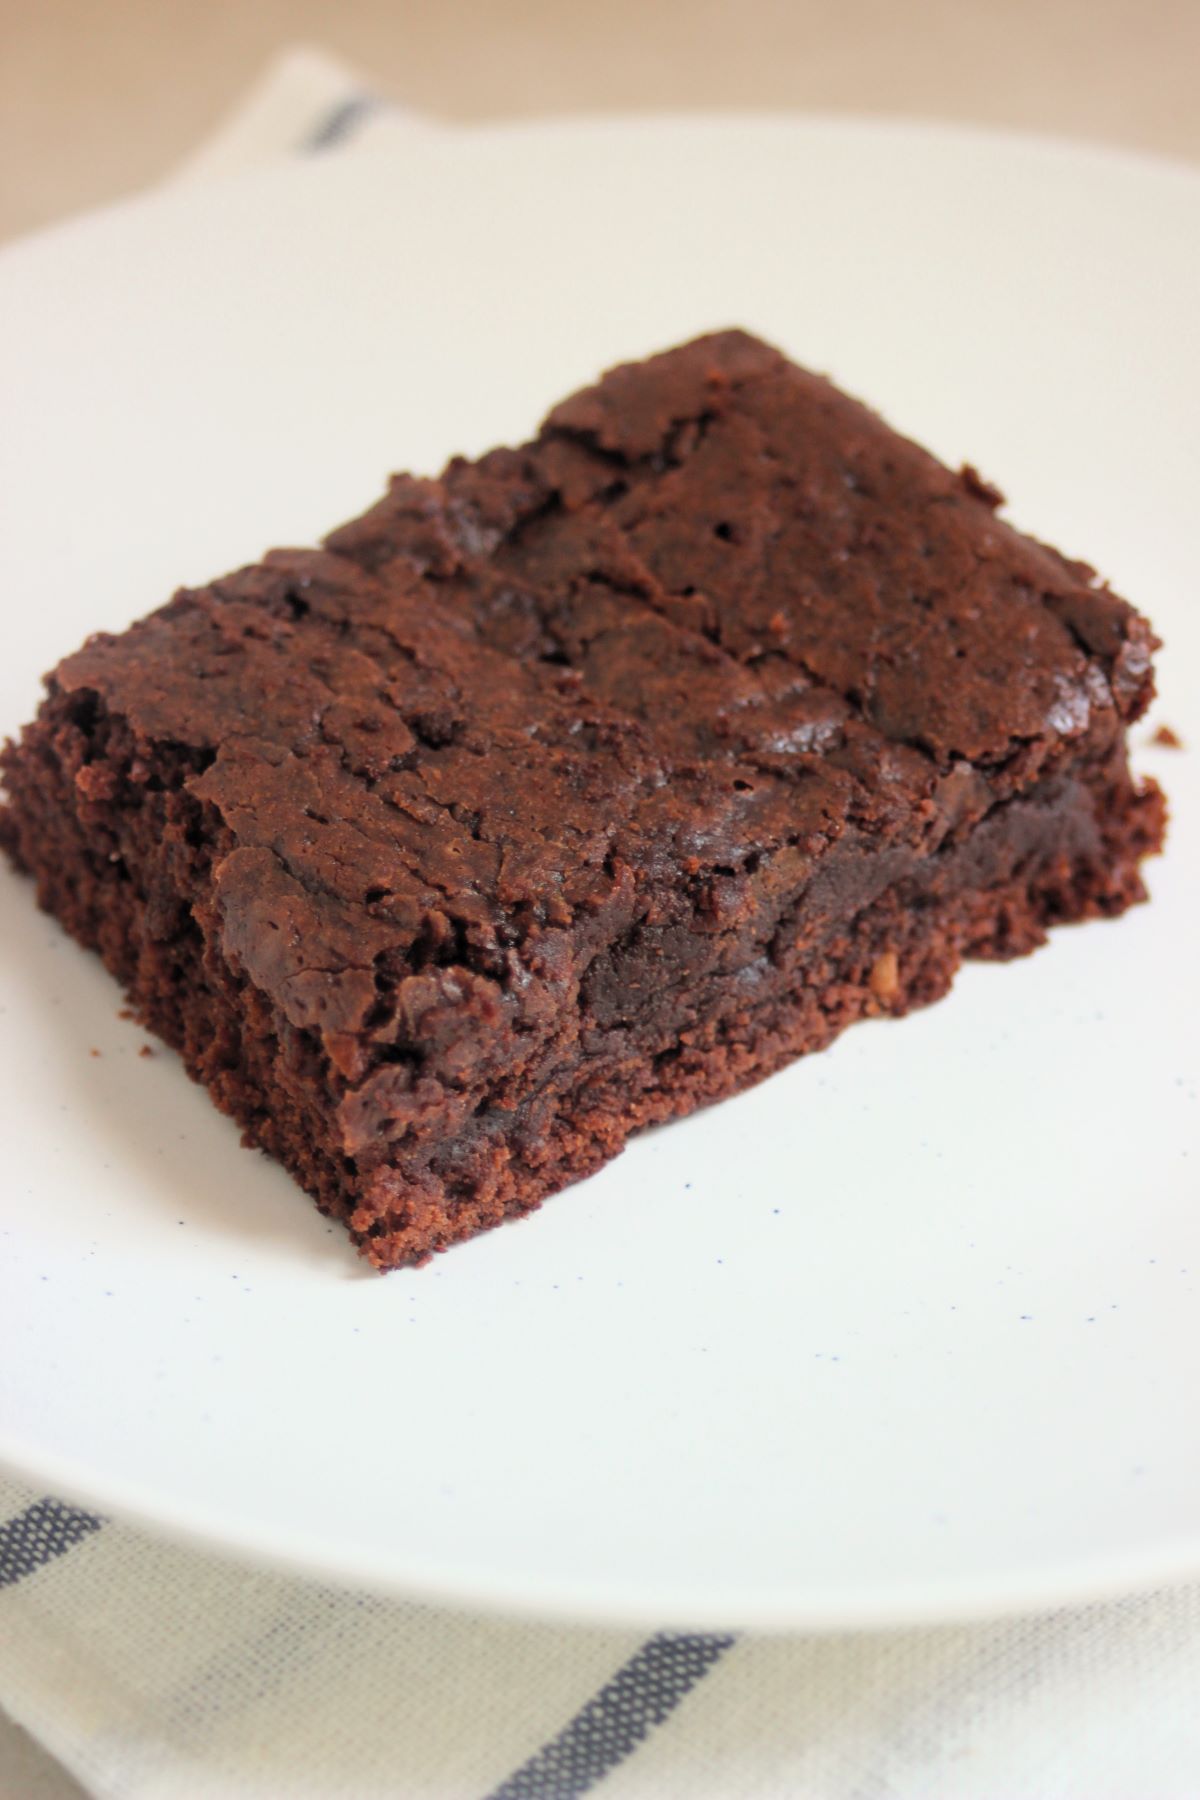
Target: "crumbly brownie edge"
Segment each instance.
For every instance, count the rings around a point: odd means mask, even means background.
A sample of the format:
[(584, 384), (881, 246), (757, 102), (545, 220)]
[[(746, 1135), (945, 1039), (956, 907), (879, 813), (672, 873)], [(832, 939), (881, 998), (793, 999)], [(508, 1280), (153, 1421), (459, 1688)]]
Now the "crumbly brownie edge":
[[(147, 775), (139, 870), (132, 871), (110, 850), (115, 766), (129, 757), (116, 722), (93, 719), (83, 788), (77, 699), (73, 723), (50, 707), (3, 760), (11, 798), (0, 822), (4, 847), (39, 880), (39, 899), (81, 942), (99, 950), (146, 1024), (182, 1052), (188, 1070), (241, 1125), (248, 1140), (276, 1156), (327, 1212), (345, 1220), (364, 1254), (380, 1269), (410, 1264), (536, 1205), (550, 1193), (601, 1166), (637, 1130), (735, 1092), (831, 1039), (858, 1017), (904, 1013), (945, 993), (963, 957), (1008, 957), (1033, 949), (1053, 923), (1120, 912), (1143, 895), (1137, 864), (1161, 842), (1164, 803), (1156, 788), (1131, 786), (1121, 757), (1048, 807), (1039, 850), (1012, 868), (993, 856), (991, 884), (975, 885), (978, 837), (928, 862), (925, 882), (960, 858), (962, 879), (942, 880), (936, 899), (893, 885), (801, 959), (757, 1002), (725, 1003), (674, 1043), (638, 1047), (596, 1072), (585, 1062), (560, 1072), (560, 1086), (530, 1099), (543, 1113), (535, 1130), (521, 1118), (487, 1119), (441, 1151), (416, 1179), (398, 1159), (359, 1182), (333, 1140), (334, 1100), (317, 1042), (287, 1026), (262, 993), (225, 963), (202, 924), (206, 871), (220, 847), (221, 820), (202, 818), (184, 789), (195, 768), (183, 753)], [(1017, 811), (1001, 807), (989, 824), (997, 846), (1019, 837)]]
[[(794, 967), (791, 989), (779, 985), (762, 1004), (729, 1007), (654, 1054), (637, 1054), (623, 1067), (596, 1081), (583, 1070), (568, 1091), (554, 1095), (549, 1126), (532, 1156), (522, 1152), (519, 1133), (480, 1135), (457, 1170), (463, 1193), (447, 1214), (426, 1203), (414, 1217), (411, 1198), (382, 1171), (355, 1219), (363, 1252), (381, 1270), (427, 1259), (427, 1255), (533, 1209), (563, 1186), (596, 1171), (643, 1128), (679, 1117), (745, 1089), (812, 1051), (824, 1049), (849, 1025), (866, 1018), (900, 1017), (945, 995), (964, 959), (1009, 960), (1038, 948), (1054, 925), (1117, 916), (1146, 897), (1138, 865), (1161, 847), (1165, 816), (1164, 796), (1152, 782), (1135, 789), (1122, 774), (1107, 791), (1081, 801), (1085, 836), (1098, 827), (1102, 851), (1066, 853), (1055, 849), (1056, 824), (1070, 838), (1072, 802), (1048, 817), (1044, 854), (1023, 860), (1018, 872), (992, 886), (962, 885), (941, 899), (916, 905), (908, 884), (893, 885), (822, 944), (819, 955)], [(978, 847), (969, 842), (944, 853), (944, 864), (969, 865)], [(997, 842), (1005, 836), (1003, 815), (992, 824)], [(1028, 804), (1028, 797), (1010, 807), (1014, 815)]]

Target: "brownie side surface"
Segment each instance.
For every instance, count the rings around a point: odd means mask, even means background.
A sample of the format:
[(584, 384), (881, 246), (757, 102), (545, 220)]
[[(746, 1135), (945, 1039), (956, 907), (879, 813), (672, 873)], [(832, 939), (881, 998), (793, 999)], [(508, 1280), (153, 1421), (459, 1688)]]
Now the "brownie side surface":
[(1152, 637), (1143, 619), (1078, 565), (1020, 536), (994, 515), (998, 496), (972, 473), (952, 474), (845, 396), (742, 333), (725, 333), (617, 372), (556, 409), (533, 444), (450, 466), (439, 481), (396, 478), (383, 501), (311, 552), (288, 552), (172, 603), (119, 638), (96, 638), (55, 672), (39, 719), (7, 754), (3, 840), (69, 930), (101, 951), (142, 1012), (253, 1140), (281, 1159), (381, 1268), (412, 1261), (528, 1207), (617, 1151), (631, 1130), (733, 1091), (874, 1012), (900, 1013), (944, 992), (963, 956), (1019, 954), (1057, 921), (1118, 912), (1142, 894), (1137, 865), (1161, 840), (1162, 797), (1129, 778), (1123, 731), (1149, 700)]

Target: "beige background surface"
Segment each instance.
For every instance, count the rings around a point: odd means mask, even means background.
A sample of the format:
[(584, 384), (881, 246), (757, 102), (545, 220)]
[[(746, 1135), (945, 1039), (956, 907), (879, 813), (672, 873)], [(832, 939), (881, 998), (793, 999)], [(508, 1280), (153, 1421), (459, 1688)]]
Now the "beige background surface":
[(118, 195), (159, 176), (216, 122), (282, 45), (307, 40), (342, 55), (409, 104), (452, 119), (631, 108), (746, 107), (848, 109), (965, 119), (1073, 134), (1200, 159), (1200, 0), (337, 0), (0, 0), (0, 238)]
[[(1063, 133), (1200, 160), (1200, 0), (425, 0), (0, 0), (0, 239), (153, 183), (210, 130), (283, 46), (309, 40), (360, 66), (369, 81), (415, 107), (452, 120), (602, 110), (714, 107), (816, 108), (949, 118)], [(81, 1800), (81, 1789), (0, 1718), (0, 1800)]]

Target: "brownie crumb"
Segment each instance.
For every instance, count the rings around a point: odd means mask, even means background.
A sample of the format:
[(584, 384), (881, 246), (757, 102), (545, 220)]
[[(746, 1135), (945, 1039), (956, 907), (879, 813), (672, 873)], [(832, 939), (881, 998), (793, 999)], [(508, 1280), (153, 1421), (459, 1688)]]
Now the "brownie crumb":
[(1159, 725), (1153, 734), (1150, 741), (1156, 746), (1172, 749), (1180, 749), (1184, 748), (1183, 738), (1168, 724), (1164, 723)]
[(89, 1050), (89, 1055), (94, 1058), (98, 1058), (101, 1057), (102, 1053), (97, 1047), (91, 1047)]
[(872, 966), (868, 980), (871, 991), (883, 1004), (889, 1004), (896, 998), (900, 990), (898, 958), (894, 951), (888, 950), (877, 957)]
[(960, 471), (960, 480), (964, 488), (972, 497), (981, 500), (993, 510), (1003, 505), (1005, 497), (1001, 489), (983, 477), (975, 467), (969, 463), (963, 465)]
[(151, 1058), (156, 1054), (151, 1046), (147, 1044), (143, 1044), (138, 1051), (139, 1058)]

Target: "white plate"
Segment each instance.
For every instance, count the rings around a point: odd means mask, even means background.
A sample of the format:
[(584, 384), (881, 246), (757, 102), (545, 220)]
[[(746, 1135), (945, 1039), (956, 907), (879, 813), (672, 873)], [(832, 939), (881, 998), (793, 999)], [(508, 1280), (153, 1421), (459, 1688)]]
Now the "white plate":
[(855, 122), (734, 120), (416, 133), (404, 160), (334, 159), (138, 203), (41, 237), (0, 257), (2, 726), (33, 710), (37, 675), (92, 628), (119, 627), (167, 595), (280, 541), (307, 539), (369, 501), (389, 467), (423, 468), (531, 430), (545, 405), (609, 362), (740, 321), (840, 379), (951, 461), (969, 457), (1008, 488), (1017, 521), (1094, 560), (1151, 614), (1168, 640), (1158, 709), (1192, 748), (1140, 755), (1170, 787), (1175, 822), (1150, 905), (1119, 922), (1066, 930), (1030, 961), (966, 970), (948, 1001), (900, 1024), (867, 1026), (742, 1098), (642, 1140), (594, 1180), (422, 1271), (375, 1278), (280, 1171), (247, 1151), (165, 1052), (144, 1061), (107, 976), (35, 911), (27, 884), (2, 878), (0, 1454), (32, 1480), (175, 1532), (325, 1574), (462, 1603), (661, 1624), (839, 1626), (964, 1616), (1200, 1572), (1197, 880), (1200, 622), (1195, 590), (1200, 401), (1200, 178), (1184, 169), (1052, 144)]

